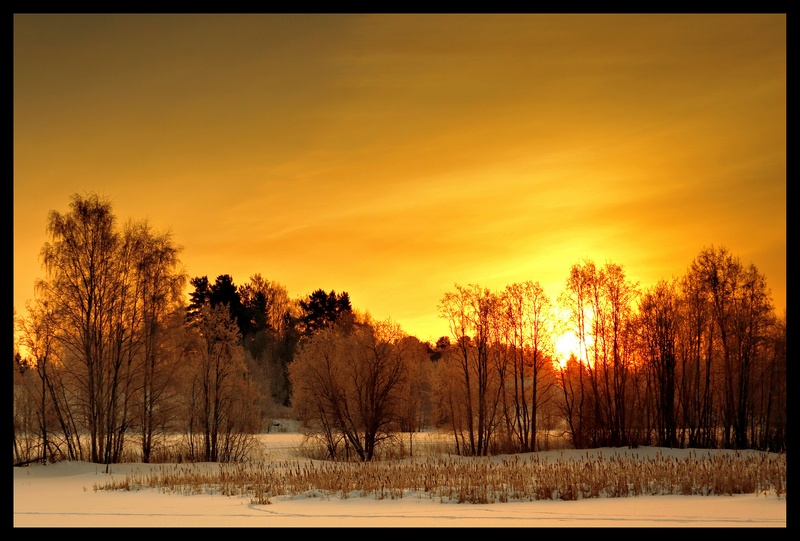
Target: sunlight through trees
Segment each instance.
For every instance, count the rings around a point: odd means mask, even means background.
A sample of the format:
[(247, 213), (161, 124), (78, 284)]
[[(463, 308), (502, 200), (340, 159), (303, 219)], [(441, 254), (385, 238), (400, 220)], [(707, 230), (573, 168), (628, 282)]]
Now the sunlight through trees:
[(107, 464), (132, 458), (149, 463), (169, 452), (190, 460), (234, 461), (244, 456), (255, 434), (269, 429), (272, 418), (296, 417), (308, 436), (324, 443), (328, 458), (372, 461), (402, 433), (434, 429), (450, 435), (454, 453), (473, 456), (546, 450), (556, 439), (577, 448), (652, 445), (785, 451), (787, 434), (786, 321), (775, 313), (765, 276), (721, 247), (705, 247), (688, 266), (686, 274), (644, 288), (629, 279), (622, 265), (584, 260), (573, 264), (555, 301), (535, 280), (510, 284), (496, 292), (474, 283), (444, 293), (437, 310), (451, 331), (431, 345), (405, 333), (396, 321), (376, 321), (352, 308), (349, 293), (321, 290), (293, 299), (284, 286), (256, 274), (238, 287), (231, 275), (192, 278), (188, 304), (182, 294), (188, 278), (180, 267), (180, 248), (167, 233), (154, 232), (145, 220), (118, 225), (110, 203), (94, 195), (74, 196), (68, 213), (51, 212), (47, 222), (50, 241), (41, 248), (45, 278), (39, 280), (26, 317), (15, 317), (14, 388), (14, 462), (84, 460)]

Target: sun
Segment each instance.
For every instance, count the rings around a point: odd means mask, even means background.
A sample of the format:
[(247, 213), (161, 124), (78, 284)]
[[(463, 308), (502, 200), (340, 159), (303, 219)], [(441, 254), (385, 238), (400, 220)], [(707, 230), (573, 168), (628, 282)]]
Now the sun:
[(580, 344), (578, 339), (574, 332), (570, 331), (566, 331), (556, 337), (555, 344), (555, 360), (557, 361), (559, 369), (565, 367), (567, 362), (572, 355), (578, 357), (580, 352)]

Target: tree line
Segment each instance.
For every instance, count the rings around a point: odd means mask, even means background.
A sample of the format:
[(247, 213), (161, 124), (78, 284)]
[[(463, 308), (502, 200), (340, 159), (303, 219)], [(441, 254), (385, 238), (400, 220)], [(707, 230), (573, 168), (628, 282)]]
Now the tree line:
[[(546, 449), (549, 434), (563, 432), (575, 448), (651, 445), (674, 447), (729, 448), (786, 451), (786, 319), (775, 314), (765, 277), (752, 265), (744, 265), (724, 248), (703, 248), (684, 276), (643, 289), (626, 277), (624, 269), (613, 262), (600, 266), (588, 259), (572, 266), (556, 306), (567, 313), (559, 319), (554, 317), (551, 302), (537, 282), (514, 283), (498, 293), (472, 284), (444, 295), (439, 312), (447, 319), (456, 342), (446, 350), (440, 370), (450, 370), (439, 393), (448, 400), (450, 425), (460, 453), (473, 455)], [(553, 337), (566, 329), (577, 337), (578, 349), (564, 363), (554, 358)]]
[[(547, 449), (551, 437), (564, 436), (576, 447), (655, 445), (786, 450), (786, 320), (775, 315), (765, 277), (722, 248), (704, 248), (681, 278), (640, 290), (617, 264), (584, 261), (572, 266), (561, 295), (554, 303), (536, 281), (512, 284), (497, 293), (477, 285), (459, 286), (444, 295), (437, 309), (451, 331), (433, 345), (408, 335), (392, 320), (377, 321), (353, 308), (348, 293), (319, 289), (302, 298), (291, 298), (286, 288), (257, 274), (238, 287), (231, 275), (187, 277), (179, 258), (182, 249), (168, 233), (154, 231), (147, 221), (129, 221), (120, 227), (108, 200), (75, 194), (68, 213), (50, 212), (47, 222), (49, 239), (41, 251), (45, 278), (38, 280), (25, 317), (14, 318), (19, 340), (14, 353), (14, 463), (30, 460), (86, 460), (107, 464), (127, 460), (154, 462), (177, 453), (188, 460), (231, 461), (242, 459), (272, 418), (294, 417), (325, 447), (328, 457), (372, 461), (383, 443), (403, 433), (435, 428), (450, 432), (456, 453), (472, 455)], [(567, 330), (577, 335), (580, 349), (570, 360), (555, 359), (554, 335)], [(183, 294), (188, 283), (193, 288), (187, 303)]]

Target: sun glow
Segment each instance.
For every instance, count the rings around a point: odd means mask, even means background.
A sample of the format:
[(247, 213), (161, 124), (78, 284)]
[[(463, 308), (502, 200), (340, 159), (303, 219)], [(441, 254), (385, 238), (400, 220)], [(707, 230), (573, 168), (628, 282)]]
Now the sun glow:
[(579, 357), (580, 351), (580, 344), (578, 339), (574, 332), (570, 331), (566, 331), (558, 336), (555, 341), (555, 359), (557, 362), (559, 368), (564, 368), (571, 355)]

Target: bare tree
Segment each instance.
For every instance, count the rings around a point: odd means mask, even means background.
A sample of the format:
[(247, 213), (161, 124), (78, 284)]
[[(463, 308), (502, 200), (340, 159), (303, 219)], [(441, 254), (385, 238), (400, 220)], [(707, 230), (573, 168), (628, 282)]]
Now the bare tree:
[(76, 194), (72, 198), (71, 211), (65, 214), (51, 210), (47, 229), (52, 241), (45, 244), (41, 252), (46, 278), (36, 281), (37, 302), (51, 310), (53, 349), (59, 357), (58, 369), (47, 374), (53, 386), (50, 394), (67, 441), (68, 452), (81, 452), (80, 434), (87, 434), (91, 461), (107, 463), (119, 461), (124, 451), (126, 434), (137, 425), (141, 428), (143, 458), (147, 461), (152, 444), (154, 413), (161, 390), (161, 357), (165, 325), (169, 316), (182, 302), (181, 297), (185, 276), (178, 271), (180, 247), (174, 245), (169, 234), (156, 234), (146, 222), (129, 222), (119, 231), (111, 204), (92, 193), (84, 198)]
[(406, 336), (399, 341), (400, 349), (404, 350), (408, 358), (405, 368), (408, 380), (407, 394), (400, 407), (399, 424), (401, 430), (409, 435), (410, 452), (413, 456), (413, 443), (414, 433), (423, 429), (432, 423), (432, 411), (434, 372), (435, 367), (429, 355), (429, 346), (413, 336)]
[(311, 339), (305, 342), (289, 366), (289, 377), (292, 387), (292, 404), (295, 415), (302, 421), (311, 435), (315, 435), (325, 442), (328, 457), (335, 458), (339, 453), (339, 446), (344, 437), (344, 433), (341, 408), (344, 400), (341, 390), (343, 386), (339, 373), (339, 346), (336, 331), (331, 327), (320, 331)]
[(564, 395), (564, 415), (569, 427), (572, 443), (578, 449), (590, 444), (588, 429), (591, 423), (588, 412), (591, 400), (584, 380), (587, 376), (587, 368), (589, 363), (590, 333), (590, 324), (593, 314), (590, 303), (590, 277), (582, 265), (578, 264), (572, 266), (563, 291), (559, 298), (559, 303), (569, 312), (569, 320), (573, 324), (579, 347), (577, 355), (567, 361), (560, 374), (560, 386)]
[(712, 308), (702, 280), (696, 273), (689, 272), (680, 279), (681, 328), (678, 337), (677, 355), (679, 420), (680, 425), (678, 441), (691, 447), (713, 447), (717, 445), (715, 413), (715, 392), (718, 377), (714, 359), (717, 350), (716, 325)]
[[(496, 423), (495, 414), (499, 406), (501, 378), (492, 360), (493, 348), (492, 338), (496, 335), (498, 312), (498, 298), (490, 291), (477, 285), (462, 287), (456, 283), (455, 292), (446, 293), (439, 305), (440, 316), (447, 321), (455, 344), (443, 358), (444, 364), (455, 363), (463, 394), (463, 412), (453, 409), (452, 414), (460, 413), (461, 418), (451, 418), (459, 449), (464, 453), (475, 456), (483, 456), (488, 453)], [(453, 374), (454, 370), (443, 370), (442, 375)]]
[(115, 220), (110, 203), (91, 195), (85, 198), (75, 195), (68, 215), (50, 211), (48, 229), (52, 239), (42, 248), (42, 259), (49, 278), (37, 282), (37, 292), (53, 306), (58, 328), (57, 339), (61, 350), (64, 369), (70, 373), (77, 399), (90, 441), (91, 461), (106, 463), (117, 456), (111, 454), (118, 450), (116, 438), (124, 426), (117, 403), (121, 364), (130, 336), (121, 325), (128, 297), (124, 282), (127, 271), (123, 265), (124, 252), (121, 239), (115, 229)]
[(703, 249), (692, 263), (688, 272), (692, 281), (701, 287), (711, 309), (719, 342), (722, 379), (722, 398), (723, 444), (727, 447), (745, 448), (751, 443), (748, 434), (753, 409), (752, 398), (755, 363), (765, 342), (773, 308), (765, 277), (751, 264), (746, 266), (724, 248), (711, 248)]
[(611, 427), (610, 443), (615, 446), (632, 444), (628, 423), (629, 406), (635, 404), (628, 396), (629, 378), (633, 371), (633, 358), (635, 354), (635, 337), (633, 333), (634, 303), (638, 295), (638, 283), (632, 282), (627, 278), (623, 266), (607, 262), (603, 269), (603, 294), (608, 315), (608, 338), (609, 348), (602, 364), (603, 368), (604, 388), (609, 412), (608, 416)]
[(171, 347), (174, 333), (179, 332), (184, 322), (178, 317), (183, 307), (182, 291), (186, 283), (186, 274), (180, 271), (179, 247), (174, 244), (169, 233), (158, 234), (153, 231), (147, 222), (143, 221), (133, 225), (132, 235), (135, 240), (135, 251), (132, 258), (136, 295), (141, 317), (137, 342), (136, 356), (137, 368), (130, 394), (135, 397), (133, 407), (140, 431), (142, 462), (149, 462), (154, 446), (154, 439), (165, 432), (169, 421), (170, 399), (175, 393), (174, 376), (182, 350)]
[[(27, 351), (30, 356), (28, 362), (39, 377), (40, 385), (37, 390), (38, 416), (41, 441), (41, 451), (39, 460), (46, 463), (49, 457), (53, 460), (56, 454), (51, 447), (52, 442), (48, 435), (53, 429), (48, 430), (48, 422), (49, 412), (55, 408), (48, 407), (48, 400), (49, 394), (55, 396), (54, 379), (51, 375), (56, 361), (54, 318), (46, 302), (28, 302), (27, 309), (28, 315), (18, 320), (21, 344)], [(75, 442), (73, 437), (67, 437), (68, 449), (67, 456), (74, 461), (78, 456), (74, 449)], [(70, 423), (63, 415), (59, 415), (59, 420), (65, 434), (71, 436)], [(56, 411), (60, 412), (60, 408), (56, 407)]]
[[(627, 279), (622, 266), (611, 263), (599, 268), (590, 259), (572, 267), (560, 302), (570, 311), (575, 331), (581, 346), (579, 356), (577, 395), (570, 398), (571, 413), (577, 416), (577, 422), (573, 422), (573, 442), (578, 446), (620, 445), (630, 443), (626, 415), (630, 405), (626, 399), (634, 352), (634, 336), (632, 332), (633, 306), (638, 286)], [(587, 415), (586, 407), (591, 407), (591, 414)], [(583, 374), (588, 377), (584, 383)]]
[(751, 440), (756, 448), (781, 452), (786, 450), (787, 442), (787, 378), (786, 321), (785, 312), (782, 317), (775, 316), (768, 330), (765, 342), (758, 359), (754, 392), (754, 412), (751, 427), (752, 431)]
[(385, 321), (372, 324), (354, 324), (349, 332), (340, 327), (326, 326), (319, 329), (306, 341), (289, 367), (293, 392), (292, 401), (295, 411), (311, 433), (324, 440), (330, 459), (343, 455), (348, 459), (351, 453), (361, 461), (371, 461), (376, 455), (377, 447), (401, 429), (403, 420), (409, 415), (409, 395), (413, 362), (418, 364), (426, 353), (409, 340), (396, 323)]
[(675, 284), (662, 280), (646, 291), (639, 304), (639, 322), (638, 329), (640, 334), (644, 364), (655, 391), (652, 397), (654, 407), (655, 421), (659, 444), (673, 447), (677, 445), (676, 385), (678, 336), (681, 327), (679, 297)]
[(513, 418), (512, 426), (520, 452), (530, 452), (536, 449), (537, 419), (540, 405), (550, 397), (549, 389), (556, 382), (544, 376), (553, 374), (545, 368), (551, 362), (553, 330), (550, 301), (539, 283), (528, 281), (507, 286), (501, 297), (501, 312), (504, 320), (505, 340), (512, 354), (511, 400), (513, 407), (510, 412)]
[(187, 427), (190, 456), (205, 461), (231, 461), (242, 458), (253, 441), (253, 434), (259, 431), (261, 395), (249, 377), (244, 360), (244, 353), (240, 343), (239, 327), (232, 318), (227, 305), (219, 304), (213, 307), (205, 305), (199, 325), (194, 329), (198, 334), (196, 339), (197, 347), (191, 357), (190, 381), (185, 398), (187, 410)]

